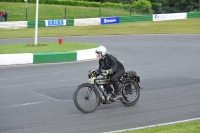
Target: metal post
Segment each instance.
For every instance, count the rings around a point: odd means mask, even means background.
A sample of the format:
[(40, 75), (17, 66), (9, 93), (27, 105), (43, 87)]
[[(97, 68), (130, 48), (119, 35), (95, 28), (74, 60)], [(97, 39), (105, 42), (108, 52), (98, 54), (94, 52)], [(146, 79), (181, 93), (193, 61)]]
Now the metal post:
[(132, 9), (132, 0), (130, 0), (130, 15), (131, 17)]
[(27, 15), (28, 17), (28, 5), (27, 7), (28, 0), (26, 0), (26, 22), (28, 19)]
[(194, 11), (193, 10), (193, 6), (190, 7), (190, 12)]
[(66, 18), (66, 8), (65, 6), (64, 18), (65, 20)]
[(27, 20), (28, 12), (28, 8), (27, 3), (28, 5), (28, 0), (24, 0), (25, 3), (26, 1), (26, 22)]
[(99, 9), (99, 18), (101, 13), (102, 0), (101, 1)]
[(38, 10), (39, 0), (37, 0), (36, 3), (36, 14), (35, 27), (35, 45), (37, 45), (38, 33)]
[(198, 5), (199, 9), (199, 13), (200, 11), (200, 0), (199, 1), (199, 7)]

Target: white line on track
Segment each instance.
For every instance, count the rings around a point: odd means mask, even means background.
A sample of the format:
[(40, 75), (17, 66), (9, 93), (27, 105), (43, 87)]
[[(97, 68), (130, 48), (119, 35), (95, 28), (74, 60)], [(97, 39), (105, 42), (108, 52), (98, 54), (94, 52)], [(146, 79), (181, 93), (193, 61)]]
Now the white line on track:
[(142, 129), (155, 127), (162, 126), (170, 125), (175, 124), (186, 122), (198, 120), (200, 120), (200, 118), (192, 118), (194, 119), (189, 119), (185, 120), (172, 122), (160, 124), (152, 125), (141, 127), (126, 129), (113, 131), (105, 132), (102, 133), (114, 133), (121, 132), (130, 131)]
[(17, 107), (21, 106), (34, 105), (46, 102), (47, 101), (41, 101), (39, 102), (28, 103), (20, 104), (12, 105), (4, 107), (5, 108)]
[[(8, 108), (16, 107), (20, 107), (34, 105), (38, 105), (38, 104), (50, 102), (51, 101), (38, 101), (40, 102), (35, 102), (29, 103), (19, 104), (2, 107), (5, 109)], [(73, 99), (59, 100), (60, 99), (51, 98), (58, 102), (72, 102), (73, 100)]]
[(86, 70), (87, 71), (89, 69), (94, 69), (94, 67), (89, 67), (91, 68), (83, 69), (76, 69), (69, 71), (70, 70), (64, 71), (59, 71), (51, 73), (52, 72), (48, 73), (40, 73), (34, 74), (20, 75), (13, 76), (8, 78), (9, 77), (6, 78), (2, 76), (1, 78), (0, 76), (0, 80), (12, 80), (26, 78), (31, 78), (41, 76), (52, 75), (56, 75), (66, 73), (70, 73), (75, 71)]
[[(12, 88), (24, 86), (37, 85), (45, 84), (49, 84), (53, 82), (40, 82), (40, 83), (26, 84), (13, 85), (13, 86), (0, 87), (1, 88)], [(70, 81), (74, 81), (82, 79), (83, 78), (78, 78), (74, 79), (69, 79), (65, 80), (53, 81), (56, 82), (63, 82)]]

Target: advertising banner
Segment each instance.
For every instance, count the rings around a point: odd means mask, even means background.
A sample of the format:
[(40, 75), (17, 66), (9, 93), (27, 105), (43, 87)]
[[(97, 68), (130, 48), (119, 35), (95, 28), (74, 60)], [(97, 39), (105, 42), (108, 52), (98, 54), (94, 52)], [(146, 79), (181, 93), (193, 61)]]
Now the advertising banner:
[(66, 20), (64, 19), (60, 19), (62, 20), (45, 20), (45, 23), (46, 27), (57, 26), (66, 26)]
[(187, 18), (187, 13), (173, 13), (169, 14), (153, 14), (153, 21), (159, 21), (170, 20), (185, 19)]
[(115, 24), (119, 23), (119, 17), (112, 17), (108, 18), (101, 18), (101, 24)]

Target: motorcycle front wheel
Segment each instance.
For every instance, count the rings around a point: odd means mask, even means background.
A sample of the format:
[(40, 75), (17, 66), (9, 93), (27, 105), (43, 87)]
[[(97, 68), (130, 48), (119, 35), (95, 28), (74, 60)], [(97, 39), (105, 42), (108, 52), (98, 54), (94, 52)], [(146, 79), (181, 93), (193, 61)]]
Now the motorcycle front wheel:
[(98, 107), (100, 103), (100, 98), (98, 90), (92, 85), (88, 83), (84, 83), (80, 85), (76, 88), (76, 89), (73, 96), (74, 103), (78, 110), (79, 110), (84, 113), (90, 113), (96, 110), (97, 106)]

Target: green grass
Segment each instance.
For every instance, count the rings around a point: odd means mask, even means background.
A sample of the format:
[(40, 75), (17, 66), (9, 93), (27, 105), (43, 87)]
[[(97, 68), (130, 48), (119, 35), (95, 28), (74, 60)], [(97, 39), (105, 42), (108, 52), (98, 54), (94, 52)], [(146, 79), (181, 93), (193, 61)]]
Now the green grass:
[(196, 120), (198, 121), (194, 121), (182, 123), (171, 125), (166, 126), (162, 126), (151, 128), (147, 128), (139, 130), (130, 131), (120, 132), (123, 133), (199, 133), (200, 131), (200, 120)]
[(4, 54), (19, 53), (37, 53), (54, 52), (65, 52), (79, 50), (87, 49), (91, 48), (95, 48), (99, 46), (98, 44), (86, 43), (79, 43), (67, 42), (63, 42), (63, 44), (59, 44), (54, 42), (44, 42), (39, 44), (44, 45), (44, 44), (47, 46), (35, 46), (33, 43), (33, 46), (27, 46), (31, 44), (32, 43), (26, 44), (14, 44), (0, 45), (0, 54)]
[[(43, 4), (39, 4), (39, 20), (44, 20), (59, 19), (63, 19), (64, 17), (64, 11), (66, 6), (66, 17), (67, 19), (82, 18), (88, 18), (99, 17), (99, 7), (85, 7), (75, 6), (55, 5)], [(8, 12), (8, 21), (26, 21), (26, 3), (18, 3), (4, 2), (0, 2), (0, 9), (9, 11)], [(102, 7), (101, 10), (101, 17), (110, 16), (129, 16), (129, 14), (130, 14), (128, 10), (116, 8), (106, 8)], [(29, 3), (28, 4), (28, 20), (35, 20), (35, 16), (36, 8), (35, 4)]]
[[(70, 36), (85, 36), (106, 35), (114, 35), (135, 34), (200, 34), (200, 18), (195, 18), (197, 19), (176, 20), (170, 21), (150, 22), (140, 22), (126, 23), (111, 25), (86, 26), (80, 26), (53, 27), (43, 27), (38, 29), (38, 37), (49, 37)], [(1, 33), (0, 39), (11, 38), (34, 38), (35, 29), (33, 28), (28, 28), (24, 29), (1, 29), (0, 31), (0, 35)]]

